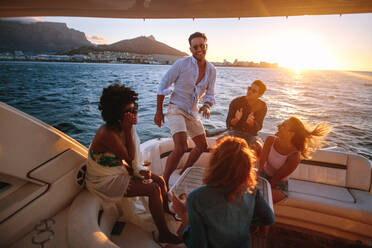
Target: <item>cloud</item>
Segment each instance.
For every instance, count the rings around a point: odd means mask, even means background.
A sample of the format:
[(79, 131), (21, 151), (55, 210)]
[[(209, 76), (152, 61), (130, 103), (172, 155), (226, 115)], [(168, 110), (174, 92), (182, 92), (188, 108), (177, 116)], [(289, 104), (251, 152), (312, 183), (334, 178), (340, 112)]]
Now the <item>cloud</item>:
[(1, 20), (10, 21), (25, 23), (32, 23), (39, 22), (43, 22), (43, 20), (41, 18), (37, 17), (16, 17), (14, 18), (0, 18)]
[(108, 44), (109, 42), (110, 41), (106, 38), (102, 36), (96, 35), (91, 35), (93, 36), (87, 35), (86, 34), (86, 38), (91, 42), (95, 44)]

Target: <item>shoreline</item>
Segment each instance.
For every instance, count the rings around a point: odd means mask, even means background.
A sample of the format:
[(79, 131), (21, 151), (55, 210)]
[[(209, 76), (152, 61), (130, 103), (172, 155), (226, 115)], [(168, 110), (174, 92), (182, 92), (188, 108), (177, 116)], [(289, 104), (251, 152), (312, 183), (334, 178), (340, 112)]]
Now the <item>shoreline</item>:
[[(98, 61), (71, 61), (49, 60), (42, 60), (16, 59), (18, 60), (12, 59), (0, 59), (0, 62), (29, 62), (46, 63), (50, 62), (57, 63), (77, 63), (98, 64), (125, 64), (152, 65), (172, 65), (170, 64), (147, 63), (126, 63), (120, 62)], [(214, 64), (215, 67), (236, 68), (250, 68), (271, 69), (279, 69), (292, 70), (296, 70), (295, 68), (283, 67), (278, 66), (278, 67), (251, 66), (231, 65), (219, 65)], [(368, 73), (372, 73), (372, 69), (371, 71), (351, 70), (345, 70), (325, 69), (303, 69), (300, 71), (326, 71), (343, 72)], [(216, 62), (211, 62), (212, 64)]]
[[(108, 64), (132, 64), (153, 65), (170, 65), (172, 64), (160, 63), (134, 62), (110, 61), (99, 60), (95, 61), (83, 60), (64, 60), (66, 61), (58, 60), (41, 60), (21, 59), (0, 59), (0, 62), (52, 62), (73, 63), (87, 63)], [(214, 66), (219, 67), (230, 67), (251, 68), (259, 68), (280, 69), (288, 69), (288, 68), (276, 66), (254, 66), (234, 65), (230, 65), (218, 64), (221, 62), (211, 62)]]

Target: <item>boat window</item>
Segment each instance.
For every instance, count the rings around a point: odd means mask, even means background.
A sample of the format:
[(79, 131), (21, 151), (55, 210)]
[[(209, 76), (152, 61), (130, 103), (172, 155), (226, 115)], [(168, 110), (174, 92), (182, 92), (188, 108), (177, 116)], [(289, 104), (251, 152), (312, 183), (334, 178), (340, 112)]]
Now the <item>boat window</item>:
[(4, 192), (9, 188), (10, 188), (11, 185), (8, 183), (0, 181), (0, 193)]

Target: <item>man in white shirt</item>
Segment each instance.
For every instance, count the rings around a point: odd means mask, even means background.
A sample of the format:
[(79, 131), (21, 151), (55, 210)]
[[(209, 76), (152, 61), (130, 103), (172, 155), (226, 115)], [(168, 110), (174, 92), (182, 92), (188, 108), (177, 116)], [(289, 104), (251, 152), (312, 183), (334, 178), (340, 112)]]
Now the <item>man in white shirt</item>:
[[(207, 48), (207, 39), (204, 33), (195, 32), (189, 38), (190, 49), (192, 56), (177, 60), (168, 71), (159, 85), (157, 93), (157, 110), (154, 119), (155, 124), (160, 127), (164, 123), (163, 104), (165, 96), (170, 94), (170, 101), (167, 112), (167, 124), (171, 131), (173, 139), (175, 145), (174, 149), (167, 159), (166, 166), (164, 173), (164, 178), (168, 187), (168, 182), (171, 174), (176, 169), (181, 158), (188, 148), (187, 139), (187, 134), (191, 136), (195, 144), (181, 172), (194, 164), (200, 156), (207, 148), (207, 142), (204, 127), (200, 119), (199, 113), (202, 113), (203, 117), (210, 118), (210, 108), (215, 102), (215, 90), (216, 70), (214, 66), (205, 59)], [(202, 107), (198, 108), (199, 99), (203, 103)], [(173, 84), (173, 91), (168, 88)]]

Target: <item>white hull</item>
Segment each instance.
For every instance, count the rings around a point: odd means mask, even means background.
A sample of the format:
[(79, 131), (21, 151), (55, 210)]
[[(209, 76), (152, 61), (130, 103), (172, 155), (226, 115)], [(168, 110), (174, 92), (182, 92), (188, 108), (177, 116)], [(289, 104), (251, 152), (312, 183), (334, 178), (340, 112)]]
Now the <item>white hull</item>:
[[(106, 205), (102, 207), (100, 202), (79, 184), (83, 178), (88, 149), (56, 129), (5, 104), (0, 103), (0, 181), (9, 184), (0, 190), (0, 247), (37, 247), (30, 242), (34, 234), (34, 226), (40, 220), (52, 217), (56, 222), (53, 227), (54, 239), (45, 243), (45, 247), (159, 247), (152, 239), (151, 230), (153, 226), (149, 225), (145, 231), (128, 222), (120, 235), (109, 235), (110, 231), (115, 222), (123, 214), (118, 207)], [(372, 239), (372, 216), (371, 165), (368, 160), (358, 155), (332, 151), (318, 151), (313, 157), (313, 161), (301, 163), (298, 169), (291, 175), (289, 198), (274, 206), (277, 222), (311, 230), (350, 240), (360, 240), (367, 245)], [(174, 147), (171, 139), (154, 139), (141, 144), (141, 150), (152, 150), (152, 172), (162, 175), (167, 157)], [(210, 153), (205, 152), (194, 166), (206, 166)], [(97, 224), (98, 213), (101, 208), (105, 209), (101, 219), (101, 225)], [(169, 217), (171, 229), (175, 230), (179, 224)], [(170, 179), (171, 186), (176, 181), (179, 175), (175, 172)], [(141, 226), (149, 220), (148, 215), (141, 219), (144, 223), (135, 223)], [(209, 146), (213, 146), (216, 138), (208, 138)], [(187, 153), (181, 160), (180, 167), (186, 161)]]

